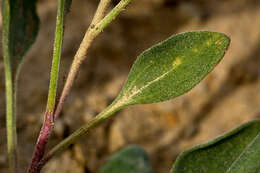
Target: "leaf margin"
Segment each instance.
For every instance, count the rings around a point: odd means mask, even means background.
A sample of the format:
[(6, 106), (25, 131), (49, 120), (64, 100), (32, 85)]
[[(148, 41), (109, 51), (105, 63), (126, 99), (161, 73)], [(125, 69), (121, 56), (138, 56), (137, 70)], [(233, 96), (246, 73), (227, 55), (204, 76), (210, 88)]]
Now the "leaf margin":
[[(251, 125), (258, 124), (260, 123), (260, 120), (258, 119), (257, 119), (241, 124), (241, 125), (234, 128), (227, 132), (217, 136), (216, 138), (211, 139), (204, 143), (196, 145), (184, 151), (178, 156), (173, 165), (170, 171), (170, 173), (179, 173), (175, 171), (177, 168), (177, 167), (179, 164), (188, 154), (201, 149), (204, 149), (213, 145), (236, 134), (237, 134), (244, 129), (251, 126)], [(242, 152), (241, 154), (243, 154)], [(260, 132), (259, 133), (260, 135)]]

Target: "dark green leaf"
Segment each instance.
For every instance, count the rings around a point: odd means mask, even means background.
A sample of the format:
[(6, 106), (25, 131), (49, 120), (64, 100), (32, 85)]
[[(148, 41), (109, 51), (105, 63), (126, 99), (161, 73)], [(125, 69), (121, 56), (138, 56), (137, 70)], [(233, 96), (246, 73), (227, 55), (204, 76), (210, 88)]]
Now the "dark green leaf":
[(220, 33), (204, 31), (195, 31), (175, 35), (145, 51), (140, 55), (133, 66), (123, 89), (119, 97), (119, 100), (127, 105), (138, 104), (143, 104), (164, 101), (176, 97), (185, 93), (191, 89), (205, 77), (216, 65), (223, 57), (230, 41), (226, 35)]
[(66, 2), (65, 7), (65, 17), (66, 15), (66, 14), (70, 12), (70, 8), (72, 3), (72, 0), (66, 0), (65, 4)]
[(153, 170), (150, 164), (148, 157), (146, 153), (142, 148), (135, 146), (130, 146), (114, 154), (110, 159), (99, 172), (100, 173), (153, 173)]
[(260, 172), (260, 121), (257, 120), (250, 122), (243, 125), (234, 130), (207, 143), (197, 146), (182, 153), (176, 161), (171, 173), (256, 173)]
[(8, 46), (4, 53), (10, 60), (11, 67), (13, 75), (14, 76), (20, 63), (21, 63), (23, 58), (25, 54), (33, 43), (37, 35), (39, 26), (39, 21), (38, 17), (36, 13), (36, 4), (37, 0), (3, 0), (2, 5), (3, 16), (4, 26), (4, 32), (3, 36), (5, 46)]

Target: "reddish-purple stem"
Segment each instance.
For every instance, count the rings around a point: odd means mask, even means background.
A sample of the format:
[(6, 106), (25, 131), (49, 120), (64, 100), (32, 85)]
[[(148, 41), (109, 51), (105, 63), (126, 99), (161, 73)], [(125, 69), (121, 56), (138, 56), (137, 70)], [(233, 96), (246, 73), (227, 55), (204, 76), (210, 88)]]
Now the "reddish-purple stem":
[(33, 155), (32, 161), (30, 167), (28, 171), (28, 173), (39, 173), (40, 171), (40, 169), (38, 167), (38, 165), (40, 161), (43, 157), (45, 152), (45, 150), (48, 140), (53, 128), (54, 124), (53, 113), (51, 112), (46, 111), (45, 115), (45, 119), (41, 129), (40, 134), (37, 141), (35, 151)]

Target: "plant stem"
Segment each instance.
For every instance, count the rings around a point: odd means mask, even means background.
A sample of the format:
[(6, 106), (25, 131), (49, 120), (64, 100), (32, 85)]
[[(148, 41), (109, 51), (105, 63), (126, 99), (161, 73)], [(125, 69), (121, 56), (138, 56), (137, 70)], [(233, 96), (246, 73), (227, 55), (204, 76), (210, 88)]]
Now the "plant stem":
[(59, 5), (58, 10), (56, 27), (55, 38), (54, 47), (52, 64), (50, 78), (50, 83), (49, 88), (47, 105), (46, 110), (52, 112), (54, 111), (56, 98), (57, 88), (58, 83), (59, 69), (61, 53), (63, 37), (64, 29), (64, 5), (66, 4), (64, 4), (66, 0), (59, 0)]
[[(103, 16), (108, 4), (108, 1), (104, 0), (101, 0), (99, 6), (91, 24), (87, 31), (79, 48), (75, 56), (68, 76), (55, 112), (54, 118), (56, 119), (60, 113), (63, 106), (65, 100), (72, 86), (76, 76), (79, 70), (79, 68), (85, 58), (87, 51), (95, 37), (102, 32), (105, 27), (115, 19), (118, 15), (132, 0), (121, 0), (116, 7), (111, 10), (107, 16), (103, 18), (99, 23), (99, 21)], [(64, 150), (73, 143), (79, 138), (97, 125), (105, 120), (118, 110), (123, 106), (120, 102), (115, 101), (115, 102), (88, 123), (79, 129), (52, 149), (41, 161), (37, 170), (40, 171), (47, 161), (52, 158), (55, 154), (60, 152)]]
[[(43, 126), (37, 143), (35, 155), (36, 161), (33, 160), (29, 173), (36, 173), (40, 171), (42, 167), (52, 156), (52, 154), (48, 155), (46, 160), (39, 165), (39, 159), (43, 157), (47, 140), (49, 136), (55, 120), (58, 116), (63, 106), (65, 100), (71, 88), (77, 74), (80, 66), (82, 62), (85, 58), (87, 51), (95, 37), (122, 11), (131, 0), (124, 0), (120, 1), (118, 5), (101, 21), (110, 2), (110, 0), (101, 0), (99, 4), (98, 8), (91, 24), (87, 31), (79, 48), (75, 56), (67, 79), (60, 99), (53, 118), (52, 113), (54, 112), (49, 112), (48, 108), (54, 108), (55, 100), (49, 99), (50, 105), (48, 103), (47, 110), (45, 116), (45, 122)], [(81, 128), (77, 131), (70, 137), (52, 150), (54, 154), (64, 149), (85, 133), (90, 128), (94, 127), (101, 122), (107, 118), (104, 117), (111, 115), (120, 108), (112, 106), (107, 109), (85, 126)], [(53, 96), (53, 94), (49, 93), (49, 96)], [(36, 152), (40, 150), (40, 153)]]
[(42, 158), (43, 158), (45, 151), (48, 140), (49, 137), (53, 128), (53, 124), (52, 120), (53, 118), (53, 114), (49, 112), (46, 112), (44, 116), (45, 119), (39, 135), (36, 145), (32, 160), (30, 166), (28, 170), (28, 173), (37, 173), (39, 172), (37, 169), (39, 163)]
[(83, 60), (84, 60), (87, 53), (87, 51), (91, 44), (93, 40), (98, 34), (94, 35), (93, 33), (93, 29), (94, 29), (96, 24), (100, 22), (101, 20), (105, 15), (105, 13), (111, 1), (112, 0), (100, 0), (99, 4), (92, 21), (85, 35), (75, 56), (71, 66), (70, 71), (68, 76), (64, 87), (56, 109), (55, 112), (54, 118), (56, 119), (59, 115), (61, 111), (65, 101), (69, 93), (74, 81), (77, 74), (80, 66)]
[(9, 166), (9, 172), (11, 173), (15, 173), (18, 171), (17, 160), (17, 142), (16, 121), (16, 95), (15, 88), (16, 82), (13, 77), (10, 59), (9, 42), (10, 10), (10, 1), (8, 0), (3, 0), (2, 3), (2, 9), (3, 29), (3, 33), (2, 37), (3, 45), (3, 52), (5, 71), (5, 77), (6, 99), (6, 117), (7, 139), (8, 152)]
[(55, 111), (55, 117), (56, 119), (59, 115), (61, 111), (65, 101), (71, 89), (77, 74), (79, 70), (80, 66), (86, 57), (87, 51), (95, 37), (102, 32), (105, 27), (115, 19), (118, 15), (131, 1), (132, 0), (121, 0), (116, 7), (111, 10), (99, 23), (98, 20), (102, 19), (102, 15), (105, 13), (101, 13), (102, 9), (106, 9), (107, 4), (108, 4), (107, 0), (101, 0), (101, 4), (105, 4), (99, 7), (95, 16), (92, 23), (86, 32), (86, 33), (75, 56), (70, 69), (67, 79), (60, 98), (57, 107)]
[(18, 168), (17, 163), (17, 141), (16, 122), (16, 100), (15, 83), (13, 83), (11, 71), (10, 62), (8, 58), (4, 58), (5, 60), (5, 78), (6, 98), (6, 118), (7, 138), (8, 151), (9, 165), (9, 172), (12, 173), (16, 173)]
[(109, 5), (110, 5), (111, 1), (112, 0), (100, 0), (99, 4), (94, 16), (90, 25), (90, 26), (93, 25), (91, 26), (95, 25), (101, 21), (105, 15), (106, 12)]
[(39, 170), (44, 166), (47, 161), (51, 159), (54, 155), (66, 149), (67, 148), (82, 136), (88, 132), (99, 124), (107, 119), (116, 112), (120, 110), (126, 103), (120, 101), (120, 99), (116, 99), (112, 104), (90, 121), (77, 130), (72, 134), (64, 140), (57, 145), (49, 152), (46, 155), (41, 161), (39, 165)]
[(47, 105), (44, 117), (44, 122), (41, 129), (36, 145), (35, 149), (30, 166), (28, 172), (31, 173), (36, 173), (37, 171), (37, 165), (44, 155), (46, 147), (48, 140), (53, 128), (54, 124), (54, 117), (53, 113), (54, 113), (55, 104), (57, 89), (58, 81), (59, 69), (61, 53), (63, 37), (63, 31), (65, 11), (66, 0), (59, 0), (57, 16), (56, 25), (55, 37), (54, 48), (52, 64), (50, 78), (50, 83), (49, 88)]
[[(55, 102), (56, 98), (57, 88), (59, 70), (61, 51), (62, 45), (64, 15), (65, 6), (66, 0), (59, 0), (59, 4), (57, 18), (56, 29), (53, 58), (50, 81), (50, 82), (47, 105), (45, 115), (44, 114), (45, 119), (38, 138), (35, 150), (33, 157), (32, 162), (28, 171), (30, 173), (38, 172), (37, 167), (37, 166), (44, 155), (47, 143), (50, 135), (54, 126), (55, 117), (54, 116)], [(107, 7), (110, 2), (110, 0), (101, 0), (96, 14), (93, 20), (93, 24), (99, 21), (103, 16)]]

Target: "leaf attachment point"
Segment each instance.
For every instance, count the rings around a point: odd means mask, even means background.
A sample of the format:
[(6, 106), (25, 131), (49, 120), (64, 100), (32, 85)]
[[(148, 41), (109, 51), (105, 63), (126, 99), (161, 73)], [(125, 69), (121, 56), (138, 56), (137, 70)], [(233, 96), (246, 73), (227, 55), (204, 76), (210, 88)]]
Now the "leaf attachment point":
[(130, 105), (151, 103), (163, 101), (173, 98), (185, 93), (194, 87), (198, 83), (214, 68), (224, 55), (230, 41), (226, 35), (220, 33), (205, 31), (195, 31), (175, 35), (145, 51), (140, 55), (133, 66), (126, 82), (122, 90), (119, 95), (112, 104), (90, 121), (77, 130), (72, 134), (57, 145), (43, 158), (42, 163), (45, 163), (57, 153), (62, 151), (76, 141), (80, 137), (88, 132), (102, 122), (110, 117), (116, 112)]

